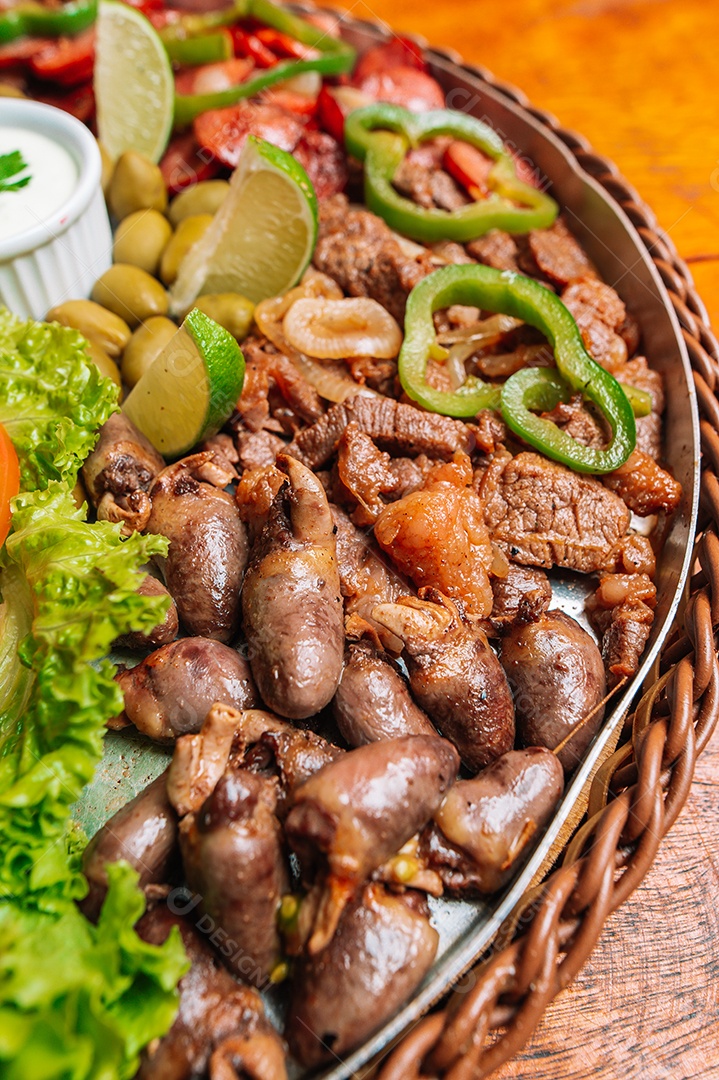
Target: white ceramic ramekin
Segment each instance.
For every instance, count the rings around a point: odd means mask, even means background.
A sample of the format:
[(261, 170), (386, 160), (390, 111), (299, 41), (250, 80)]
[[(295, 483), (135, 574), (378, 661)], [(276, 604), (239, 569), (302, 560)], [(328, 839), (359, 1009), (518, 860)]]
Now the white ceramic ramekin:
[(0, 107), (0, 135), (3, 126), (20, 127), (37, 132), (56, 141), (71, 153), (78, 168), (78, 183), (69, 199), (42, 222), (16, 235), (0, 241), (0, 302), (20, 317), (42, 319), (50, 307), (68, 299), (88, 297), (96, 279), (110, 267), (112, 258), (112, 235), (101, 187), (101, 159), (97, 143), (88, 129), (71, 115), (54, 107), (20, 99), (3, 98)]

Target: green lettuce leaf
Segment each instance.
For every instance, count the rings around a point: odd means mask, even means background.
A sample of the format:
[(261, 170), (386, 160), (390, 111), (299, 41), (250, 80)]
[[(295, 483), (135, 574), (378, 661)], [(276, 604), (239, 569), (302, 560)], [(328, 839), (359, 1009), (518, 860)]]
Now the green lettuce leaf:
[(168, 598), (144, 598), (135, 592), (144, 575), (140, 568), (151, 556), (168, 550), (164, 537), (134, 535), (122, 541), (119, 525), (106, 522), (88, 523), (63, 484), (53, 483), (45, 490), (19, 496), (15, 501), (12, 532), (6, 543), (0, 580), (8, 631), (0, 642), (0, 671), (9, 673), (3, 686), (0, 719), (0, 893), (52, 907), (59, 898), (77, 896), (85, 884), (67, 857), (65, 847), (69, 808), (91, 778), (100, 759), (106, 720), (122, 710), (122, 695), (114, 679), (114, 666), (105, 658), (115, 637), (132, 629), (148, 630), (164, 617)]
[(125, 1080), (136, 1073), (140, 1048), (164, 1033), (173, 1021), (177, 1006), (176, 984), (189, 965), (176, 927), (160, 948), (143, 942), (132, 927), (144, 910), (144, 896), (137, 886), (138, 875), (125, 863), (108, 867), (109, 891), (96, 928), (70, 903), (59, 914), (23, 909), (16, 903), (0, 905), (0, 1077), (6, 1080)]
[(79, 468), (95, 444), (98, 429), (117, 408), (117, 387), (102, 375), (85, 353), (86, 341), (78, 331), (55, 324), (24, 322), (0, 306), (0, 421), (6, 428), (20, 458), (22, 490), (45, 488), (50, 480), (65, 481), (72, 488)]

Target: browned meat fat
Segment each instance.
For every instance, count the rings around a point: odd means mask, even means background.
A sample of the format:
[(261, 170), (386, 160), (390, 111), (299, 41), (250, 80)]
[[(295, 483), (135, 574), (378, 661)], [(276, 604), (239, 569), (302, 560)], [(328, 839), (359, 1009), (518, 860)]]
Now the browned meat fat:
[(640, 516), (645, 516), (660, 513), (672, 514), (677, 509), (682, 497), (682, 486), (665, 470), (659, 466), (653, 458), (639, 450), (635, 450), (624, 465), (619, 469), (603, 478), (604, 485), (619, 495), (631, 511)]
[(457, 451), (472, 452), (475, 440), (473, 434), (466, 424), (451, 418), (423, 411), (411, 405), (397, 402), (393, 399), (359, 395), (348, 401), (334, 405), (313, 425), (300, 432), (288, 446), (286, 452), (314, 470), (320, 468), (331, 458), (347, 426), (353, 421), (383, 449), (392, 454), (411, 456), (423, 454), (449, 461)]
[(406, 255), (388, 227), (380, 218), (364, 209), (349, 209), (347, 199), (340, 195), (320, 203), (320, 232), (313, 259), (315, 267), (331, 277), (351, 296), (368, 296), (376, 300), (401, 323), (403, 319), (407, 296), (416, 283), (434, 268), (428, 257), (421, 260)]
[(593, 625), (601, 637), (601, 649), (610, 687), (624, 677), (632, 677), (638, 669), (640, 659), (652, 628), (656, 598), (656, 587), (646, 574), (604, 574), (596, 591), (587, 604), (587, 610)]
[(487, 524), (492, 538), (512, 560), (527, 565), (547, 568), (556, 565), (588, 573), (613, 569), (617, 561), (617, 550), (629, 527), (630, 515), (624, 502), (595, 479), (580, 475), (533, 453), (525, 452), (506, 460), (506, 465), (486, 471), (480, 486), (480, 496), (485, 500)]

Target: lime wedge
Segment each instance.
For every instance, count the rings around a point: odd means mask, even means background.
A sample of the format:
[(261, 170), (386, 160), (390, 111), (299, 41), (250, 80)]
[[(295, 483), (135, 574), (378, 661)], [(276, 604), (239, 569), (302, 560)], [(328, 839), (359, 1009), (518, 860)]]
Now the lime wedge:
[(290, 154), (250, 135), (231, 178), (229, 191), (205, 234), (189, 251), (180, 265), (178, 277), (171, 291), (171, 309), (177, 316), (185, 313), (199, 295), (231, 292), (241, 294), (256, 303), (286, 291), (298, 281), (310, 261), (317, 238), (317, 202), (313, 187), (304, 169)]
[(192, 309), (180, 327), (125, 399), (123, 411), (160, 453), (169, 458), (177, 458), (218, 431), (231, 414), (241, 393), (245, 368), (243, 355), (234, 337), (222, 327), (197, 309)]
[(113, 0), (100, 0), (96, 27), (96, 54), (94, 70), (94, 87), (97, 109), (98, 136), (112, 158), (116, 159), (127, 150), (133, 149), (155, 163), (159, 161), (168, 143), (172, 127), (174, 108), (174, 79), (170, 61), (160, 37), (145, 16), (127, 4)]

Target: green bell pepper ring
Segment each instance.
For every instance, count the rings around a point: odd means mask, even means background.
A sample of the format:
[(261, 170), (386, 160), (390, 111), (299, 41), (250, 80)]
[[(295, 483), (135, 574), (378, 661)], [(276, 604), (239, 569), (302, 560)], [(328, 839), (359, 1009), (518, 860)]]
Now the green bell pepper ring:
[[(473, 417), (481, 408), (499, 408), (509, 429), (537, 450), (579, 472), (608, 473), (624, 464), (637, 442), (634, 411), (618, 381), (588, 355), (575, 320), (560, 299), (538, 282), (518, 274), (479, 265), (453, 265), (438, 269), (417, 284), (408, 297), (405, 319), (405, 336), (398, 360), (400, 382), (408, 396), (429, 410), (457, 417)], [(433, 312), (456, 303), (516, 317), (539, 329), (547, 338), (555, 353), (556, 369), (524, 369), (509, 378), (501, 388), (471, 376), (456, 392), (437, 391), (426, 384), (426, 367), (430, 356), (441, 356), (432, 319)], [(601, 411), (612, 432), (610, 444), (602, 450), (584, 446), (553, 423), (534, 414), (533, 408), (545, 410), (568, 398), (570, 391), (579, 392)]]
[(4, 44), (25, 35), (41, 37), (75, 36), (94, 24), (97, 14), (97, 0), (70, 0), (58, 7), (50, 8), (34, 0), (23, 0), (16, 6), (0, 13), (0, 44)]
[[(345, 121), (345, 142), (348, 153), (365, 163), (365, 203), (395, 230), (413, 239), (429, 243), (446, 239), (464, 242), (474, 239), (495, 228), (516, 234), (550, 226), (558, 214), (558, 205), (550, 196), (519, 179), (511, 156), (504, 148), (502, 141), (490, 127), (474, 117), (452, 110), (434, 110), (416, 114), (396, 105), (377, 103), (352, 111)], [(479, 149), (494, 161), (487, 181), (492, 191), (487, 198), (452, 211), (422, 207), (400, 194), (393, 186), (392, 181), (407, 151), (424, 141), (443, 134), (466, 142)]]
[[(319, 57), (308, 59), (283, 61), (242, 83), (219, 92), (193, 95), (175, 95), (175, 128), (187, 126), (203, 112), (233, 105), (271, 86), (307, 71), (316, 71), (324, 75), (340, 75), (352, 70), (356, 54), (353, 46), (330, 36), (320, 28), (268, 0), (245, 0), (233, 8), (232, 23), (240, 16), (250, 16), (318, 51)], [(192, 25), (196, 32), (203, 16), (196, 16)]]
[(183, 39), (177, 38), (163, 42), (166, 51), (171, 60), (180, 65), (193, 67), (231, 59), (233, 55), (232, 40), (227, 30), (219, 29), (213, 32)]

